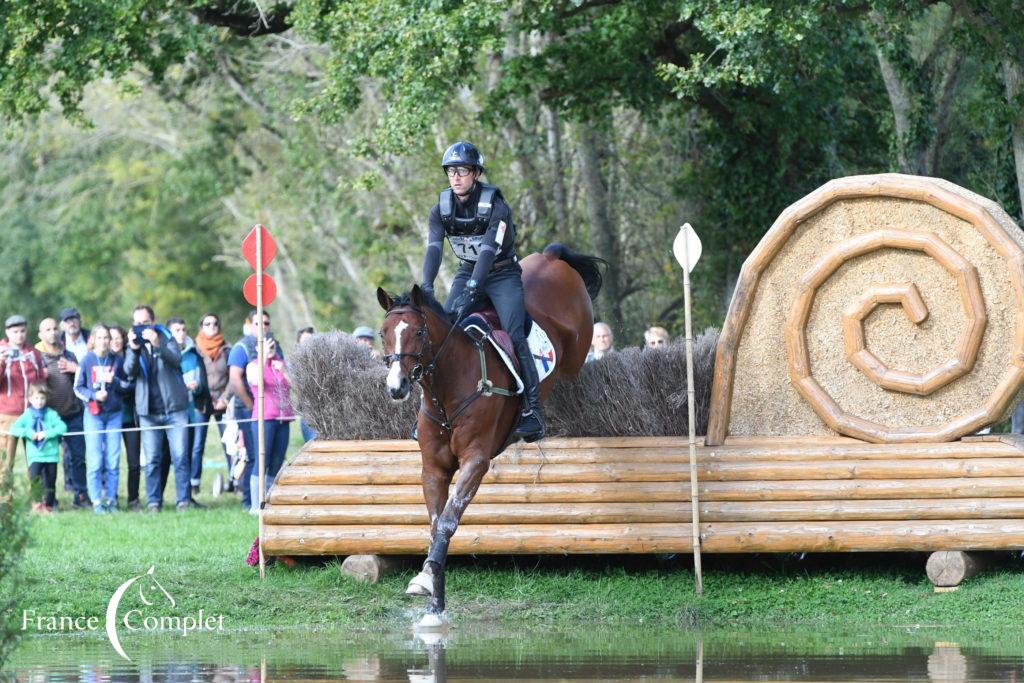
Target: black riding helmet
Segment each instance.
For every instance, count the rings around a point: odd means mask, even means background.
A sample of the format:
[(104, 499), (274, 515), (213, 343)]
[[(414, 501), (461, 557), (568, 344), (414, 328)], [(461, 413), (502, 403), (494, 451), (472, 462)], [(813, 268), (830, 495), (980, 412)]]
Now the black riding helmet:
[(477, 168), (480, 172), (484, 172), (484, 157), (472, 143), (461, 141), (457, 141), (448, 147), (442, 157), (441, 167), (444, 170), (451, 166), (467, 166)]

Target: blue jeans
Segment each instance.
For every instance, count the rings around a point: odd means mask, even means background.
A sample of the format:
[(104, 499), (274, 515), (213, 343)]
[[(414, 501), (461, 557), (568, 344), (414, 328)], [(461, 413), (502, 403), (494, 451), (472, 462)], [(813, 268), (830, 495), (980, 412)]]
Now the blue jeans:
[(1017, 406), (1011, 416), (1011, 432), (1015, 434), (1024, 434), (1024, 401), (1021, 401)]
[(194, 437), (191, 446), (191, 484), (198, 487), (201, 482), (203, 459), (206, 445), (209, 421), (212, 415), (222, 438), (225, 430), (224, 417), (223, 413), (201, 415), (200, 419), (204, 421), (193, 428)]
[[(269, 491), (277, 474), (283, 465), (288, 445), (290, 428), (290, 421), (286, 420), (269, 419), (264, 421), (265, 475), (265, 491)], [(250, 475), (249, 484), (251, 505), (250, 509), (258, 511), (259, 503), (259, 467), (254, 466)], [(258, 422), (252, 422), (251, 427), (254, 442), (258, 433)], [(254, 448), (254, 460), (258, 461), (258, 454)]]
[[(146, 486), (148, 505), (161, 506), (163, 501), (163, 488), (160, 481), (160, 472), (162, 448), (161, 442), (165, 435), (170, 448), (170, 458), (173, 465), (176, 490), (176, 499), (179, 504), (190, 500), (190, 475), (188, 466), (189, 456), (187, 440), (187, 409), (169, 413), (154, 415), (139, 415), (140, 426), (144, 428), (143, 435), (143, 445), (148, 457), (146, 468)], [(170, 427), (166, 429), (145, 429), (150, 427)]]
[(316, 432), (306, 423), (305, 423), (304, 419), (300, 419), (300, 429), (303, 437), (303, 441), (307, 442), (316, 438)]
[[(76, 497), (80, 494), (88, 494), (88, 487), (86, 469), (86, 453), (87, 449), (85, 437), (80, 434), (61, 437), (67, 448), (65, 456), (68, 460), (65, 469), (65, 473), (70, 475), (69, 479)], [(84, 432), (83, 412), (70, 416), (60, 416), (67, 426), (67, 432)]]
[[(104, 498), (111, 501), (116, 499), (119, 480), (119, 465), (120, 461), (122, 414), (119, 410), (113, 413), (103, 413), (96, 415), (85, 412), (83, 416), (85, 431), (88, 492), (94, 505), (99, 505)], [(110, 430), (101, 434), (102, 430)]]
[[(242, 508), (248, 510), (251, 506), (251, 495), (250, 488), (247, 484), (254, 469), (258, 454), (254, 436), (255, 432), (255, 422), (240, 422), (238, 426), (242, 434), (248, 460), (241, 477), (238, 482), (242, 498)], [(244, 407), (233, 410), (233, 416), (235, 420), (249, 420), (252, 416), (252, 412)]]

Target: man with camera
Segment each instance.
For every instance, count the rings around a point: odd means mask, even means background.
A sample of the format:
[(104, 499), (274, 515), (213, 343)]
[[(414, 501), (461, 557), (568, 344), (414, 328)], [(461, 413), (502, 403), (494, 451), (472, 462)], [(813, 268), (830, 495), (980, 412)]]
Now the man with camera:
[(10, 434), (11, 426), (26, 409), (28, 404), (27, 394), (30, 383), (44, 382), (47, 376), (45, 364), (40, 353), (27, 343), (27, 319), (20, 315), (10, 315), (5, 322), (6, 339), (0, 341), (0, 483), (4, 480), (13, 469), (18, 439)]
[(181, 372), (181, 354), (177, 343), (167, 327), (154, 324), (154, 312), (149, 306), (139, 305), (133, 311), (133, 326), (128, 333), (128, 345), (125, 352), (124, 371), (129, 380), (135, 380), (135, 404), (142, 432), (143, 446), (147, 456), (146, 485), (149, 512), (159, 512), (163, 502), (163, 490), (160, 474), (162, 455), (162, 442), (166, 435), (175, 476), (177, 508), (180, 512), (189, 508), (191, 495), (187, 435), (188, 393)]

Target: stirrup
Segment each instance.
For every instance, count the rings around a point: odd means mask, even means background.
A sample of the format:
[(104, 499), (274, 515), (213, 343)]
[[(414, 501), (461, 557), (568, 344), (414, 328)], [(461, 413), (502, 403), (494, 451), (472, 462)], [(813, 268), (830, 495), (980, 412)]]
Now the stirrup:
[[(513, 435), (514, 439), (521, 439), (528, 443), (532, 443), (543, 438), (545, 433), (545, 428), (540, 415), (531, 410), (527, 413), (521, 413), (520, 418), (514, 430)], [(535, 421), (536, 427), (530, 430), (523, 430), (523, 421), (532, 417)]]

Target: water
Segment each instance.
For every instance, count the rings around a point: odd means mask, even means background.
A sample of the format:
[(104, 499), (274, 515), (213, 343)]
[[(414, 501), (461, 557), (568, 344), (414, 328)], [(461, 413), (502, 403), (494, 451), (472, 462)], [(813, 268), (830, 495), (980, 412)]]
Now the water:
[(277, 681), (404, 681), (418, 683), (449, 681), (517, 680), (891, 681), (1024, 681), (1024, 633), (984, 637), (960, 633), (958, 641), (945, 640), (950, 634), (917, 629), (831, 635), (813, 632), (697, 632), (676, 630), (593, 628), (583, 624), (575, 631), (494, 629), (473, 625), (434, 634), (309, 631), (257, 631), (183, 637), (162, 634), (122, 641), (131, 663), (117, 655), (106, 640), (96, 637), (40, 636), (25, 639), (0, 678), (37, 683), (46, 681), (102, 683), (108, 682)]

